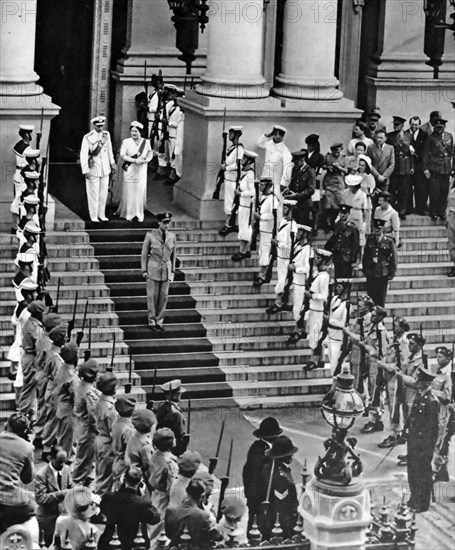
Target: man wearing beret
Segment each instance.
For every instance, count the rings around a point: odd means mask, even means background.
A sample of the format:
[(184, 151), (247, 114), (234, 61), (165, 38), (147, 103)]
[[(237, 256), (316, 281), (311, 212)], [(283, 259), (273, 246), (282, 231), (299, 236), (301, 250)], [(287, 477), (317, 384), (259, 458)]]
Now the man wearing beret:
[(141, 263), (143, 276), (146, 280), (147, 295), (148, 325), (151, 330), (160, 332), (164, 331), (164, 317), (168, 298), (169, 288), (169, 284), (174, 280), (176, 256), (176, 236), (168, 230), (172, 215), (169, 211), (157, 215), (159, 227), (147, 233), (142, 248)]
[(392, 239), (384, 234), (384, 229), (385, 221), (377, 218), (373, 220), (373, 233), (367, 236), (362, 262), (362, 269), (366, 279), (368, 295), (372, 298), (376, 305), (383, 307), (385, 306), (389, 281), (395, 277), (397, 268), (397, 255), (395, 243)]
[(112, 469), (114, 458), (112, 446), (112, 427), (117, 414), (115, 407), (115, 398), (117, 379), (114, 373), (110, 372), (106, 372), (99, 376), (97, 382), (97, 388), (101, 393), (96, 406), (95, 414), (97, 435), (95, 441), (95, 447), (96, 457), (95, 461), (96, 481), (96, 493), (102, 496), (112, 489), (113, 477)]
[(89, 485), (94, 478), (93, 472), (95, 457), (96, 417), (95, 416), (96, 406), (100, 396), (99, 390), (95, 387), (95, 383), (99, 368), (95, 359), (90, 358), (79, 367), (80, 384), (77, 386), (75, 394), (74, 413), (77, 422), (76, 431), (76, 440), (77, 444), (75, 460), (73, 472), (73, 479), (76, 484)]
[(151, 488), (148, 481), (151, 458), (154, 451), (152, 444), (152, 439), (156, 426), (157, 422), (155, 414), (150, 409), (137, 409), (133, 414), (132, 419), (132, 423), (135, 430), (128, 440), (125, 453), (125, 464), (129, 467), (137, 467), (142, 471), (148, 491), (151, 493)]
[(121, 478), (128, 468), (125, 462), (125, 455), (128, 442), (135, 430), (131, 418), (135, 410), (136, 404), (136, 400), (128, 394), (117, 395), (115, 406), (118, 415), (113, 424), (112, 429), (112, 437), (114, 457), (113, 470), (114, 477), (113, 490), (117, 490), (120, 486), (121, 482)]
[(202, 461), (200, 453), (196, 451), (187, 450), (177, 458), (178, 475), (172, 482), (169, 493), (169, 504), (175, 506), (180, 504), (186, 495), (186, 489), (191, 479), (196, 473)]
[(341, 204), (339, 211), (339, 219), (336, 224), (334, 232), (323, 247), (332, 253), (335, 273), (335, 279), (352, 277), (353, 269), (357, 265), (360, 249), (360, 234), (354, 222), (350, 222), (349, 219), (351, 208), (348, 204)]
[(177, 456), (183, 453), (186, 449), (189, 439), (186, 433), (186, 422), (185, 417), (179, 404), (182, 393), (186, 391), (182, 386), (180, 378), (168, 382), (160, 386), (165, 395), (165, 400), (158, 407), (156, 412), (157, 420), (157, 428), (170, 428), (174, 434), (176, 441), (175, 453)]
[(100, 221), (108, 221), (105, 214), (105, 210), (107, 198), (109, 181), (109, 174), (116, 171), (116, 165), (113, 153), (111, 138), (109, 132), (103, 129), (107, 118), (103, 116), (97, 116), (91, 120), (94, 129), (83, 137), (80, 154), (80, 161), (82, 173), (85, 177), (88, 208), (91, 221), (97, 223)]
[(429, 135), (425, 143), (423, 154), (423, 171), (425, 176), (429, 182), (429, 191), (430, 199), (429, 206), (431, 220), (436, 221), (437, 217), (444, 221), (445, 219), (445, 208), (449, 189), (450, 175), (453, 169), (454, 146), (453, 137), (451, 133), (445, 131), (447, 120), (440, 118), (435, 121), (433, 134)]

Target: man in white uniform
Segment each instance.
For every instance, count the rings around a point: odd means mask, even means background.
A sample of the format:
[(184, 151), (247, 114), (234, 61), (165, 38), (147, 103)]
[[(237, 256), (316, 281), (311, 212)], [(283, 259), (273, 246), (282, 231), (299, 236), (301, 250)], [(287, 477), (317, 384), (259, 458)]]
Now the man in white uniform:
[(82, 141), (80, 156), (80, 161), (82, 173), (85, 176), (88, 208), (91, 221), (96, 223), (100, 221), (108, 221), (105, 214), (105, 210), (108, 191), (110, 173), (116, 171), (116, 165), (113, 153), (111, 139), (109, 132), (103, 129), (107, 118), (103, 116), (97, 116), (91, 120), (93, 127), (92, 131), (85, 135)]

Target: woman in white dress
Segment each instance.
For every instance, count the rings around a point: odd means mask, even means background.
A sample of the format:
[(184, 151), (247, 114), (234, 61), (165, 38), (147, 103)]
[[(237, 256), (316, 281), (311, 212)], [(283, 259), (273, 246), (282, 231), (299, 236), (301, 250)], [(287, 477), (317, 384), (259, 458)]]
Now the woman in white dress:
[(371, 173), (371, 167), (372, 165), (370, 157), (361, 153), (358, 158), (358, 164), (356, 174), (362, 175), (361, 188), (367, 196), (367, 206), (365, 212), (365, 234), (369, 235), (371, 232), (372, 204), (372, 198), (375, 191), (376, 185), (374, 177)]
[(144, 219), (144, 211), (146, 203), (147, 181), (147, 163), (153, 158), (153, 153), (151, 149), (149, 140), (141, 137), (141, 132), (143, 125), (139, 122), (133, 121), (130, 126), (130, 133), (131, 137), (123, 140), (120, 151), (120, 156), (122, 164), (122, 171), (123, 177), (121, 201), (116, 214), (126, 220), (131, 221), (136, 217), (141, 223)]
[(343, 194), (343, 203), (351, 207), (349, 218), (349, 221), (353, 222), (359, 231), (361, 251), (363, 251), (366, 239), (365, 238), (365, 215), (367, 208), (367, 195), (361, 188), (362, 176), (359, 174), (345, 176), (345, 182), (347, 186)]

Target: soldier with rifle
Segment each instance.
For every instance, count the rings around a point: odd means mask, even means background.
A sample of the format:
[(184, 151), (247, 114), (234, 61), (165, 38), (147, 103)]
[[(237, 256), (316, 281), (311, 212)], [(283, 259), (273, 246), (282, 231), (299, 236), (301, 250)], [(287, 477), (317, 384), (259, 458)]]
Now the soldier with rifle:
[(11, 205), (12, 221), (13, 225), (11, 231), (12, 235), (16, 233), (16, 227), (19, 220), (19, 200), (20, 196), (24, 190), (24, 183), (21, 171), (27, 164), (25, 152), (29, 148), (32, 141), (32, 134), (35, 126), (22, 124), (19, 127), (19, 135), (21, 139), (13, 146), (13, 151), (15, 159), (15, 170), (13, 178), (14, 188), (14, 199)]
[(357, 264), (360, 250), (360, 240), (359, 231), (353, 222), (349, 221), (351, 206), (342, 203), (339, 208), (339, 218), (335, 225), (335, 230), (324, 246), (325, 249), (330, 251), (333, 255), (334, 270), (336, 279), (352, 277), (353, 271)]
[(225, 226), (218, 232), (222, 237), (238, 230), (235, 224), (235, 220), (231, 225), (232, 219), (232, 213), (234, 204), (235, 192), (237, 185), (237, 161), (242, 160), (244, 152), (244, 147), (239, 141), (243, 131), (243, 126), (231, 126), (228, 130), (228, 136), (231, 146), (227, 149), (225, 161), (220, 167), (224, 172), (224, 211), (227, 216)]
[(177, 456), (181, 455), (187, 448), (189, 441), (189, 434), (186, 433), (186, 421), (180, 405), (181, 394), (187, 390), (181, 385), (181, 380), (177, 379), (167, 382), (159, 387), (164, 392), (165, 400), (156, 408), (157, 428), (170, 428), (174, 434), (176, 441), (176, 446), (174, 451)]
[(275, 245), (277, 249), (277, 283), (275, 287), (276, 299), (274, 305), (266, 309), (266, 312), (269, 316), (275, 314), (282, 310), (285, 305), (289, 302), (289, 297), (294, 277), (294, 271), (288, 269), (291, 258), (294, 259), (297, 242), (298, 225), (293, 219), (293, 207), (297, 204), (296, 201), (285, 199), (283, 202), (283, 217), (279, 224), (277, 232)]
[(223, 167), (225, 166), (227, 153), (227, 138), (228, 134), (225, 129), (226, 117), (226, 108), (225, 106), (223, 116), (222, 139), (222, 145), (221, 166), (218, 172), (217, 177), (215, 189), (212, 199), (217, 200), (221, 197), (220, 196), (221, 187), (224, 182), (224, 173), (225, 171)]
[(180, 176), (178, 175), (175, 167), (173, 167), (173, 161), (176, 155), (177, 142), (179, 129), (184, 115), (179, 105), (178, 98), (184, 97), (185, 93), (183, 89), (176, 86), (171, 86), (168, 90), (167, 96), (168, 100), (166, 104), (168, 137), (167, 163), (170, 170), (169, 176), (164, 183), (167, 185), (172, 185), (180, 179), (181, 175), (181, 166), (180, 169)]
[(259, 204), (259, 211), (255, 213), (254, 217), (259, 221), (259, 265), (260, 271), (255, 277), (253, 285), (259, 287), (267, 282), (267, 272), (273, 270), (268, 266), (273, 265), (272, 241), (277, 229), (277, 199), (273, 192), (273, 181), (269, 178), (261, 178), (260, 182), (261, 196)]
[(163, 108), (164, 100), (163, 96), (164, 94), (163, 88), (164, 84), (161, 69), (158, 75), (152, 75), (151, 84), (154, 89), (154, 91), (148, 95), (148, 125), (150, 129), (150, 133), (149, 136), (151, 148), (154, 153), (154, 158), (151, 163), (158, 167), (159, 150), (159, 146), (161, 139), (161, 113)]
[[(242, 173), (235, 191), (236, 203), (238, 200), (238, 223), (239, 227), (238, 238), (240, 241), (240, 250), (231, 257), (233, 261), (238, 262), (251, 257), (250, 246), (253, 230), (252, 226), (254, 210), (255, 180), (255, 161), (257, 154), (251, 151), (245, 150), (242, 163)], [(236, 219), (233, 219), (234, 224)]]

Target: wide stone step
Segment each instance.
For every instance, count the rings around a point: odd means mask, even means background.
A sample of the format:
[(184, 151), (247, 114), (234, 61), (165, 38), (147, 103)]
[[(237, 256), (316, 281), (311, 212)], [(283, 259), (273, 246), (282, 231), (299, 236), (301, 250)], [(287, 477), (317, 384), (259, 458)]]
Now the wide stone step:
[[(77, 258), (50, 258), (49, 260), (48, 267), (53, 277), (57, 277), (57, 272), (72, 272), (77, 271), (82, 272), (95, 270), (99, 272), (99, 261), (92, 257), (79, 257)], [(2, 273), (11, 272), (14, 265), (10, 259), (1, 258), (0, 261), (0, 270)]]
[(267, 381), (258, 381), (252, 384), (241, 381), (230, 381), (229, 383), (232, 389), (234, 397), (258, 397), (263, 396), (267, 397), (278, 396), (287, 396), (325, 394), (330, 388), (333, 380), (331, 379), (313, 379), (309, 380), (305, 379)]
[(126, 340), (130, 350), (133, 355), (144, 354), (152, 354), (181, 353), (210, 352), (212, 349), (212, 344), (205, 338), (170, 338), (165, 336), (160, 338), (156, 338), (139, 340)]
[[(146, 306), (146, 296), (123, 296), (121, 297), (112, 297), (117, 312), (134, 309), (143, 310)], [(167, 309), (189, 309), (195, 306), (195, 298), (189, 295), (170, 295), (168, 299)]]
[[(87, 324), (91, 318), (92, 327), (105, 327), (105, 329), (109, 334), (112, 327), (118, 327), (118, 315), (110, 310), (102, 313), (87, 313)], [(0, 315), (0, 330), (5, 330), (10, 331), (12, 326), (11, 321), (11, 316), (13, 312), (12, 308), (10, 314), (6, 314), (4, 313)], [(72, 309), (70, 314), (68, 313), (62, 314), (62, 310), (59, 307), (59, 311), (63, 318), (63, 321), (68, 322), (72, 317)], [(82, 320), (83, 314), (78, 314), (76, 318), (76, 326), (75, 330), (77, 331), (82, 324)]]
[[(82, 323), (82, 318), (85, 311), (86, 304), (88, 300), (87, 313), (94, 314), (99, 314), (113, 311), (113, 302), (105, 297), (91, 297), (78, 300), (76, 310), (76, 316), (80, 323)], [(59, 299), (59, 303), (58, 307), (60, 315), (72, 315), (74, 310), (75, 292), (71, 299)], [(13, 313), (14, 308), (17, 303), (14, 299), (9, 301), (0, 301), (0, 315), (4, 315), (9, 312)]]
[[(45, 236), (46, 245), (50, 246), (58, 244), (65, 245), (76, 243), (79, 244), (89, 244), (90, 240), (88, 233), (80, 231), (51, 231), (47, 230)], [(9, 234), (0, 234), (0, 244), (10, 244), (17, 247), (18, 239), (16, 236)]]
[[(201, 321), (201, 314), (195, 309), (191, 308), (186, 310), (185, 309), (171, 310), (166, 311), (165, 321), (164, 321), (166, 329), (168, 324), (193, 323), (197, 323)], [(120, 311), (118, 317), (120, 325), (147, 325), (147, 311), (145, 310), (132, 310)]]
[[(51, 284), (47, 286), (56, 288), (57, 280), (60, 279), (61, 283), (61, 287), (73, 285), (82, 288), (87, 285), (100, 285), (104, 284), (104, 275), (98, 270), (87, 271), (59, 272), (51, 277)], [(15, 273), (14, 269), (10, 269), (5, 274), (5, 272), (0, 275), (0, 287), (4, 288), (10, 286)]]
[(218, 366), (219, 360), (217, 356), (210, 352), (188, 352), (184, 353), (150, 354), (133, 355), (133, 360), (135, 365), (135, 369), (140, 370), (147, 370), (172, 368), (182, 368), (193, 367), (196, 365), (200, 367), (211, 367)]
[[(94, 325), (92, 321), (91, 332), (91, 342), (101, 342), (112, 341), (115, 333), (116, 342), (120, 342), (124, 340), (124, 332), (119, 327), (111, 326), (107, 331), (105, 327), (101, 327)], [(15, 328), (11, 322), (9, 330), (0, 331), (0, 345), (10, 346), (13, 342), (15, 334)], [(90, 320), (86, 324), (83, 337), (83, 341), (88, 342), (89, 336), (89, 328)], [(81, 330), (81, 322), (78, 322), (73, 332), (74, 335)], [(64, 319), (64, 322), (68, 322), (68, 319)]]
[(448, 245), (447, 238), (444, 236), (440, 237), (434, 238), (402, 238), (402, 247), (400, 248), (400, 252), (403, 253), (419, 251), (437, 250), (442, 251), (448, 251)]
[[(70, 285), (65, 286), (61, 282), (59, 292), (59, 302), (67, 300), (74, 300), (76, 290), (78, 293), (78, 299), (82, 300), (96, 298), (110, 298), (110, 288), (104, 284), (92, 284)], [(2, 296), (3, 300), (15, 300), (15, 291), (12, 285), (10, 288), (3, 289)], [(53, 284), (50, 284), (46, 287), (55, 302), (57, 292), (57, 280), (54, 278)]]
[[(183, 338), (206, 337), (206, 329), (199, 323), (188, 323), (172, 324), (166, 323), (166, 338)], [(152, 338), (159, 338), (161, 333), (154, 332), (146, 325), (121, 325), (125, 340), (131, 341)]]
[[(94, 251), (92, 246), (88, 244), (70, 243), (66, 243), (65, 245), (59, 244), (47, 244), (48, 257), (50, 261), (55, 258), (70, 260), (70, 259), (84, 257), (94, 257)], [(18, 247), (15, 245), (3, 245), (0, 252), (0, 258), (14, 260), (18, 252)]]
[(289, 381), (295, 379), (303, 381), (307, 380), (309, 384), (314, 381), (316, 385), (331, 384), (331, 372), (328, 364), (323, 368), (307, 372), (303, 370), (302, 365), (271, 365), (265, 366), (261, 365), (257, 366), (248, 365), (240, 364), (242, 365), (224, 366), (222, 367), (226, 376), (226, 380), (230, 382), (248, 382), (250, 386), (254, 386), (257, 382)]
[[(182, 255), (203, 255), (220, 254), (231, 255), (239, 251), (239, 243), (235, 242), (223, 243), (225, 242), (212, 242), (197, 243), (177, 241), (176, 253), (179, 258)], [(135, 254), (140, 255), (142, 248), (142, 242), (114, 243), (97, 243), (95, 249), (96, 253), (101, 259), (105, 256), (115, 255), (122, 256)]]
[(135, 374), (141, 378), (143, 385), (153, 386), (154, 381), (157, 389), (159, 385), (160, 385), (178, 376), (182, 381), (183, 385), (192, 382), (201, 383), (205, 381), (212, 382), (225, 382), (226, 376), (223, 371), (221, 371), (219, 367), (212, 367), (190, 367), (180, 370), (172, 367), (168, 368), (157, 369), (155, 378), (155, 370), (136, 370)]
[(233, 365), (267, 366), (270, 365), (293, 365), (297, 364), (304, 365), (309, 359), (311, 355), (311, 351), (307, 348), (293, 346), (281, 349), (265, 349), (241, 351), (220, 351), (216, 353), (221, 367)]
[[(218, 382), (189, 383), (185, 384), (185, 388), (184, 401), (191, 399), (193, 409), (193, 399), (199, 399), (204, 398), (217, 399), (232, 396), (232, 390), (230, 386), (227, 382), (221, 381)], [(143, 385), (142, 388), (148, 396), (153, 396), (153, 386), (149, 385)]]

